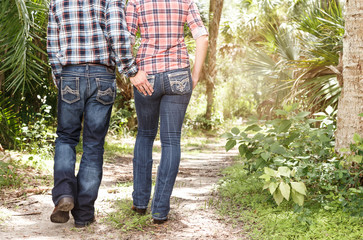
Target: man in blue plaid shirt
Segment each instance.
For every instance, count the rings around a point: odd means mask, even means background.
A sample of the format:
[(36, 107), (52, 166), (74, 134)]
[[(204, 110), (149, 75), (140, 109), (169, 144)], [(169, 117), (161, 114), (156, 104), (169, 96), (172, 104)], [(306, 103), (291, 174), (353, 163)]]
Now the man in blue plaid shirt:
[[(55, 144), (54, 171), (54, 187), (52, 191), (52, 196), (55, 208), (50, 218), (53, 223), (66, 223), (69, 219), (69, 210), (74, 218), (76, 227), (84, 227), (95, 221), (94, 212), (94, 203), (97, 197), (102, 177), (103, 153), (104, 140), (108, 129), (111, 112), (116, 93), (115, 74), (115, 67), (130, 79), (133, 85), (142, 93), (151, 95), (153, 90), (147, 79), (146, 73), (138, 70), (132, 55), (132, 48), (130, 42), (130, 35), (127, 29), (124, 10), (125, 0), (50, 0), (47, 49), (54, 80), (58, 88), (58, 117), (57, 138)], [(76, 152), (75, 148), (79, 141), (82, 124), (83, 120), (83, 153), (78, 173), (75, 177)]]

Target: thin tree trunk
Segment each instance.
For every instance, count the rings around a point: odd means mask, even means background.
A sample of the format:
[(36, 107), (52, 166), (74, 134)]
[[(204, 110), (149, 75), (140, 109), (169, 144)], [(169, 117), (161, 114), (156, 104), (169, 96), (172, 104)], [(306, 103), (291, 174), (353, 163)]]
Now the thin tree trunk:
[(337, 119), (336, 144), (336, 150), (343, 148), (347, 148), (352, 141), (354, 133), (359, 133), (363, 138), (363, 117), (359, 117), (358, 114), (363, 113), (363, 50), (363, 0), (350, 0), (346, 2), (346, 12), (345, 16), (346, 20), (345, 27), (345, 34), (343, 42), (343, 86), (341, 95), (339, 99)]
[(204, 77), (206, 84), (207, 106), (205, 117), (206, 119), (211, 120), (214, 101), (215, 78), (217, 73), (216, 65), (217, 51), (217, 40), (218, 38), (220, 21), (223, 7), (224, 0), (210, 0), (209, 21), (209, 45), (207, 58)]

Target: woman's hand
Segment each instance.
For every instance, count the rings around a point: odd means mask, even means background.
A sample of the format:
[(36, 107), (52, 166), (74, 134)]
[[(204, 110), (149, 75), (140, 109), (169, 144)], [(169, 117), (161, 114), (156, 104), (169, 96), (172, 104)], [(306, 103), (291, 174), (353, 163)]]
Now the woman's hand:
[(192, 74), (193, 88), (193, 90), (196, 86), (199, 80), (199, 76), (196, 76)]
[(133, 85), (138, 89), (138, 91), (142, 93), (146, 96), (147, 96), (147, 94), (151, 96), (154, 90), (153, 89), (150, 83), (148, 82), (147, 77), (147, 73), (143, 71), (139, 70), (136, 76), (134, 77), (130, 77), (130, 80)]

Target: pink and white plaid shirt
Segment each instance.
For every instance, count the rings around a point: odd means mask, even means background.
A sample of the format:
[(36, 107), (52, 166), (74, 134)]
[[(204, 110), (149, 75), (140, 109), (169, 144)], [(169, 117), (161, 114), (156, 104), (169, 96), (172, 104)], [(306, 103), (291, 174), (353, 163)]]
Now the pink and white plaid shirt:
[(193, 0), (129, 0), (126, 11), (126, 20), (129, 32), (131, 33), (131, 43), (135, 44), (135, 36), (139, 27), (141, 35), (141, 44), (136, 58), (136, 62), (139, 68), (149, 74), (154, 74), (182, 68), (186, 68), (190, 66), (188, 54), (184, 39), (184, 24), (187, 23), (192, 33), (194, 40), (203, 35), (209, 35), (202, 21), (197, 7)]

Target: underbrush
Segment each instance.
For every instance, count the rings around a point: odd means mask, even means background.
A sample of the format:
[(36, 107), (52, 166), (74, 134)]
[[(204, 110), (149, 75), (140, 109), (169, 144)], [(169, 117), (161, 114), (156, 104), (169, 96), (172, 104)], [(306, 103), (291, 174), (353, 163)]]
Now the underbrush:
[[(227, 171), (227, 175), (220, 185), (221, 198), (231, 200), (220, 205), (221, 210), (225, 204), (235, 209), (238, 205), (246, 210), (236, 211), (245, 215), (240, 221), (259, 222), (259, 239), (273, 239), (279, 236), (288, 239), (359, 239), (358, 236), (363, 236), (362, 228), (363, 206), (363, 138), (356, 133), (348, 149), (340, 149), (344, 154), (336, 153), (334, 136), (335, 126), (335, 120), (333, 108), (328, 107), (325, 112), (317, 113), (312, 119), (309, 112), (297, 112), (298, 105), (291, 105), (275, 111), (278, 118), (273, 120), (262, 122), (255, 121), (240, 129), (234, 127), (229, 133), (223, 134), (227, 139), (226, 147), (227, 151), (237, 145), (242, 162), (231, 170)], [(256, 234), (255, 227), (251, 225), (251, 230)], [(245, 218), (252, 215), (252, 219)]]
[(225, 176), (219, 183), (218, 189), (219, 193), (218, 198), (211, 200), (211, 204), (215, 206), (221, 215), (225, 215), (227, 221), (240, 228), (242, 234), (247, 234), (252, 239), (340, 239), (360, 239), (363, 235), (362, 218), (353, 216), (341, 209), (327, 210), (323, 209), (319, 203), (315, 202), (308, 202), (302, 207), (286, 201), (277, 206), (272, 196), (268, 193), (261, 190), (264, 184), (257, 173), (251, 174), (239, 163), (222, 172)]

